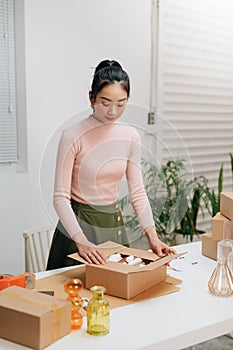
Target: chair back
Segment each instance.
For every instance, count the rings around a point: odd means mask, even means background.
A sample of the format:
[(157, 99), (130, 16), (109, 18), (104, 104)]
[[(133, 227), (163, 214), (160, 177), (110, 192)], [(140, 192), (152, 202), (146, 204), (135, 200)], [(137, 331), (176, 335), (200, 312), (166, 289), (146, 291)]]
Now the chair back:
[(52, 224), (47, 226), (43, 226), (30, 229), (26, 230), (23, 232), (25, 251), (25, 272), (36, 272), (45, 271), (49, 252), (54, 230), (55, 228)]

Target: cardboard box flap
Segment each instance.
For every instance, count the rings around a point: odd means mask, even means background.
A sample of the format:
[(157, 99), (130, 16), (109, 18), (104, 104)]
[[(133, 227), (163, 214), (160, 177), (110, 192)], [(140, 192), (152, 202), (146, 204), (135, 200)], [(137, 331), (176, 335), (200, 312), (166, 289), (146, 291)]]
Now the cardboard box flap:
[(144, 250), (132, 248), (127, 248), (129, 247), (122, 246), (122, 247), (119, 251), (118, 249), (118, 253), (126, 255), (131, 255), (137, 257), (141, 257), (139, 258), (146, 259), (151, 261), (155, 261), (161, 258), (156, 254), (152, 252)]
[(124, 247), (124, 246), (115, 242), (111, 241), (107, 241), (98, 245), (98, 248), (105, 249), (107, 250), (108, 248), (111, 253), (112, 249), (114, 252), (116, 248)]
[(187, 254), (187, 252), (183, 252), (183, 253), (172, 254), (170, 255), (166, 255), (162, 257), (160, 257), (155, 261), (149, 264), (144, 267), (143, 266), (143, 271), (146, 270), (150, 271), (162, 265), (164, 265), (177, 258), (183, 255)]
[[(102, 252), (106, 257), (108, 257), (113, 254), (118, 253), (126, 255), (132, 255), (153, 261), (154, 261), (161, 258), (160, 257), (154, 253), (152, 252), (147, 251), (133, 248), (129, 248), (119, 244), (111, 241), (106, 242), (98, 245), (98, 250)], [(67, 256), (84, 263), (88, 265), (88, 262), (80, 256), (77, 251), (77, 254), (76, 252)]]
[[(120, 249), (125, 247), (117, 243), (110, 241), (108, 241), (98, 245), (98, 250), (99, 250), (107, 257), (115, 253), (119, 252)], [(88, 265), (88, 263), (85, 259), (80, 256), (78, 252), (68, 255), (68, 257), (81, 262), (87, 265)]]
[(151, 260), (151, 263), (143, 267), (139, 267), (130, 265), (113, 262), (110, 261), (103, 265), (90, 264), (77, 253), (71, 254), (67, 256), (81, 262), (87, 265), (95, 265), (96, 268), (103, 269), (107, 266), (109, 270), (114, 271), (118, 271), (126, 274), (129, 273), (133, 273), (145, 271), (150, 271), (157, 267), (165, 264), (182, 255), (187, 253), (183, 253), (168, 255), (161, 257), (152, 252), (147, 251), (133, 248), (129, 248), (121, 245), (114, 242), (109, 241), (102, 244), (98, 245), (98, 249), (104, 253), (108, 257), (113, 254), (118, 253), (125, 255), (131, 255), (145, 259)]
[(142, 267), (119, 263), (110, 261), (105, 264), (96, 265), (94, 264), (86, 264), (91, 266), (94, 265), (97, 269), (101, 269), (106, 270), (106, 266), (109, 271), (116, 271), (123, 274), (127, 274), (134, 273), (150, 271), (154, 270), (154, 269), (166, 264), (167, 263), (176, 258), (185, 254), (187, 253), (178, 253), (180, 254), (171, 255), (167, 255), (161, 258), (159, 258), (155, 261), (149, 264)]
[(54, 310), (63, 304), (67, 302), (44, 294), (29, 290), (16, 286), (12, 286), (0, 292), (0, 304), (6, 308), (8, 308), (19, 311), (26, 314), (29, 314), (40, 317), (42, 315), (46, 313)]

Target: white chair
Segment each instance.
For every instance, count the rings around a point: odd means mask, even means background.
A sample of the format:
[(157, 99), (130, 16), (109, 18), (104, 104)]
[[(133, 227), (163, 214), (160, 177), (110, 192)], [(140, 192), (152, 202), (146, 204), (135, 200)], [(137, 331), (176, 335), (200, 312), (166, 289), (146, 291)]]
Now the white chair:
[(24, 231), (23, 233), (25, 249), (25, 272), (36, 272), (45, 271), (49, 252), (54, 230), (55, 228), (52, 224), (47, 226), (43, 226), (30, 229)]

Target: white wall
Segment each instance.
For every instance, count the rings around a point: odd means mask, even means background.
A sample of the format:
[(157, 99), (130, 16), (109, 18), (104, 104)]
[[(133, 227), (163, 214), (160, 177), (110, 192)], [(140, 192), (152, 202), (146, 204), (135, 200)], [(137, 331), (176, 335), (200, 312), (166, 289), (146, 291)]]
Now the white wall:
[[(90, 67), (94, 66), (101, 60), (107, 58), (119, 60), (131, 76), (132, 92), (131, 103), (147, 107), (149, 98), (150, 46), (150, 0), (98, 0), (25, 0), (26, 88), (26, 99), (28, 162), (28, 173), (16, 174), (0, 174), (0, 202), (1, 224), (0, 249), (0, 272), (14, 274), (24, 272), (24, 253), (22, 231), (28, 228), (49, 223), (50, 219), (43, 205), (39, 180), (41, 164), (45, 165), (43, 154), (53, 149), (46, 146), (56, 130), (72, 115), (89, 108), (88, 97), (88, 90), (93, 71)], [(48, 184), (53, 182), (53, 174), (48, 167), (48, 171), (42, 171), (43, 185), (47, 175)], [(80, 113), (76, 118), (82, 118)]]

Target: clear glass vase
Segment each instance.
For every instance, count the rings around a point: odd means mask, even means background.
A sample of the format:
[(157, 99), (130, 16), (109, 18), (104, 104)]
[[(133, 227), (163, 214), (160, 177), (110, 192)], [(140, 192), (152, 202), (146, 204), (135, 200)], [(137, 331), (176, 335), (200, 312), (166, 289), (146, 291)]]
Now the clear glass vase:
[(228, 266), (231, 273), (232, 280), (233, 278), (233, 245), (232, 247), (232, 251), (229, 253), (228, 258)]
[(231, 273), (228, 266), (227, 261), (227, 259), (224, 259), (218, 258), (217, 263), (217, 265), (210, 278), (208, 282), (208, 287), (211, 293), (217, 296), (228, 296), (233, 295), (233, 283)]
[(233, 221), (229, 220), (225, 221), (224, 220), (223, 231), (223, 240), (222, 240), (219, 242), (218, 243), (217, 250), (217, 254), (218, 258), (223, 259), (227, 259), (227, 258), (230, 252), (231, 253), (233, 245)]
[(224, 220), (223, 229), (223, 239), (228, 239), (233, 240), (233, 221), (231, 220), (226, 220), (225, 222)]
[(87, 306), (87, 332), (92, 335), (99, 336), (105, 335), (109, 333), (110, 327), (110, 309), (109, 302), (104, 298), (105, 288), (101, 286), (95, 286), (90, 289), (93, 293), (93, 297), (92, 298), (89, 302)]

